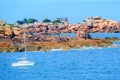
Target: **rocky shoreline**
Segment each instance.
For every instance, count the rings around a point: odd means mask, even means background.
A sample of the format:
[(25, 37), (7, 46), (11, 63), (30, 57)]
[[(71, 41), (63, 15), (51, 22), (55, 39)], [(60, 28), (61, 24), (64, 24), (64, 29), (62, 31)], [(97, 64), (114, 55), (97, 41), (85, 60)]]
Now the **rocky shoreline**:
[[(103, 18), (99, 16), (94, 16), (96, 17), (89, 17), (81, 22), (83, 23), (74, 24), (70, 24), (66, 18), (59, 18), (51, 23), (50, 20), (46, 20), (48, 21), (47, 23), (45, 19), (44, 22), (38, 22), (37, 20), (31, 21), (31, 19), (26, 23), (22, 23), (27, 21), (18, 21), (14, 24), (7, 24), (5, 21), (1, 20), (0, 21), (0, 52), (19, 52), (24, 51), (23, 42), (24, 38), (23, 35), (24, 31), (26, 33), (27, 43), (27, 51), (47, 51), (53, 49), (60, 49), (67, 50), (73, 48), (80, 48), (84, 46), (103, 47), (104, 47), (108, 46), (112, 44), (112, 40), (116, 39), (118, 38), (110, 39), (109, 38), (103, 39), (94, 39), (88, 34), (91, 33), (105, 33), (103, 32), (112, 33), (116, 33), (120, 32), (120, 24), (118, 21), (103, 19)], [(67, 36), (66, 33), (74, 33), (75, 35), (75, 37)], [(61, 36), (60, 35), (61, 33), (65, 33)], [(57, 34), (59, 36), (54, 36)], [(31, 23), (28, 23), (29, 22)]]
[[(27, 51), (47, 51), (53, 49), (58, 49), (67, 50), (75, 48), (79, 48), (77, 49), (84, 47), (82, 46), (86, 46), (90, 47), (88, 46), (97, 47), (106, 47), (112, 45), (112, 41), (107, 39), (106, 40), (100, 39), (94, 39), (82, 40), (78, 40), (72, 39), (74, 40), (71, 40), (67, 42), (38, 42), (38, 41), (31, 43), (27, 43)], [(0, 52), (23, 52), (25, 50), (23, 46), (19, 45), (15, 46), (10, 44), (12, 43), (10, 42), (0, 42)]]

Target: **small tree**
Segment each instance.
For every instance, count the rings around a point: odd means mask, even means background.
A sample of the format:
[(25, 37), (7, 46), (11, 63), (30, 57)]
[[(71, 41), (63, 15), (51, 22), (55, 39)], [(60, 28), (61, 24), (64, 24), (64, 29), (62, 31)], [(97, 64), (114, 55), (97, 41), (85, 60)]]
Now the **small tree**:
[(27, 21), (27, 23), (34, 23), (39, 21), (33, 18), (29, 18)]
[(46, 18), (41, 21), (43, 22), (51, 22), (51, 20), (47, 18)]
[(19, 20), (15, 23), (22, 24), (23, 24), (23, 21), (19, 21)]
[(39, 21), (33, 18), (29, 18), (29, 19), (24, 18), (22, 21), (18, 20), (17, 22), (18, 24), (31, 23), (37, 22)]
[(23, 20), (23, 23), (28, 23), (27, 19), (25, 17)]
[(14, 24), (7, 24), (11, 27), (14, 27)]
[(53, 24), (60, 23), (61, 23), (61, 21), (56, 19), (57, 20), (53, 20), (52, 22)]

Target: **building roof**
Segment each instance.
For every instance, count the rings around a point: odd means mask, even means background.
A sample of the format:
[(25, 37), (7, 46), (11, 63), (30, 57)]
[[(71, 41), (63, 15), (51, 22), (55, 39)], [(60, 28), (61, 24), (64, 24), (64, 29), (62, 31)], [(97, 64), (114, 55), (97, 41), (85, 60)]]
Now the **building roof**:
[(96, 18), (100, 18), (101, 19), (103, 17), (99, 16), (95, 16), (94, 19)]

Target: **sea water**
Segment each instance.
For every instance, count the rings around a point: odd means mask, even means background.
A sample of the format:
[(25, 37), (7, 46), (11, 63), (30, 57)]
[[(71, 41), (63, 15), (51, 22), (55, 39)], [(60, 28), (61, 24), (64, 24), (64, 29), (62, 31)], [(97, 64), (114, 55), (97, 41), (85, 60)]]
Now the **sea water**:
[(115, 37), (120, 38), (120, 33), (89, 33), (92, 38), (103, 38), (104, 39), (106, 37), (112, 38)]
[(11, 66), (11, 63), (15, 62), (17, 58), (23, 57), (24, 55), (24, 53), (23, 52), (5, 53), (0, 53), (0, 80), (120, 80), (120, 47), (115, 48), (113, 47), (105, 47), (107, 48), (98, 49), (100, 48), (86, 49), (73, 49), (65, 51), (61, 50), (52, 51), (44, 52), (27, 52), (27, 59), (31, 61), (34, 61), (35, 65), (34, 66), (30, 66), (16, 67)]

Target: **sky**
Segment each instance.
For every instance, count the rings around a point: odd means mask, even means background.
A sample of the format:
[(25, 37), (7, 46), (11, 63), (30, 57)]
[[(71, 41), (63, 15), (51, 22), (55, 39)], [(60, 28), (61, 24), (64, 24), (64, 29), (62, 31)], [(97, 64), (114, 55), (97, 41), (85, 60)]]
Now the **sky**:
[(38, 20), (38, 21), (42, 21), (44, 18), (48, 18), (52, 20), (53, 20), (58, 17), (67, 17), (70, 23), (76, 23), (81, 22), (85, 19), (90, 16), (101, 16), (106, 19), (110, 19), (120, 21), (120, 1), (118, 0), (1, 0), (0, 3), (0, 19), (2, 19), (6, 20), (7, 23), (14, 23), (18, 20), (23, 20), (25, 18), (34, 18)]

